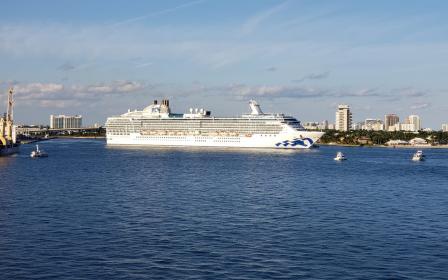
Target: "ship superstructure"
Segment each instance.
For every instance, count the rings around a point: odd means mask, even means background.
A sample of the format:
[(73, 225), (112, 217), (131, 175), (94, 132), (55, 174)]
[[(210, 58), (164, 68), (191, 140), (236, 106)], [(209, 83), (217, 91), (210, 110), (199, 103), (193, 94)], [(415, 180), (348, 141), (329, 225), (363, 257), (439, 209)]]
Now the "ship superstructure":
[(5, 155), (9, 155), (18, 152), (20, 146), (16, 142), (16, 132), (15, 127), (13, 121), (13, 107), (14, 103), (13, 98), (13, 90), (12, 88), (8, 90), (7, 111), (2, 118), (0, 116), (0, 156)]
[(119, 116), (109, 117), (106, 123), (107, 145), (145, 145), (168, 146), (199, 146), (222, 147), (271, 148), (311, 148), (324, 132), (316, 132), (306, 131), (296, 118), (282, 114), (267, 114), (262, 111), (259, 104), (252, 99), (249, 103), (252, 112), (236, 117), (218, 117), (212, 116), (210, 111), (197, 108), (190, 108), (188, 112), (183, 114), (172, 113), (169, 104), (169, 100), (165, 99), (160, 103), (156, 100), (150, 105), (142, 110), (129, 111)]

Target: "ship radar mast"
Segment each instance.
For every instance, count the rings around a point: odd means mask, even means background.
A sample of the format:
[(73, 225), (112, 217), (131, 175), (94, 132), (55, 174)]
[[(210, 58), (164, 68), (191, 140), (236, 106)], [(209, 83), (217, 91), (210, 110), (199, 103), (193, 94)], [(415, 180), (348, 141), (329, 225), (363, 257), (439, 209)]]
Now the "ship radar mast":
[(264, 114), (261, 109), (259, 104), (254, 100), (250, 100), (249, 104), (251, 109), (251, 114), (254, 115), (262, 115)]

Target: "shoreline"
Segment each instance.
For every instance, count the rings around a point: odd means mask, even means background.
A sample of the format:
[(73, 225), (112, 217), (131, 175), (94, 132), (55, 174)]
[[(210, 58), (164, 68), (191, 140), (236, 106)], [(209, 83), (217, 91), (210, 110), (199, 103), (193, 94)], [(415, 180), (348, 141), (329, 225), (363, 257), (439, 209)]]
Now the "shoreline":
[(325, 146), (346, 147), (355, 147), (376, 148), (386, 148), (393, 149), (398, 148), (403, 149), (448, 149), (448, 145), (439, 145), (435, 146), (427, 145), (414, 145), (416, 146), (408, 145), (396, 145), (392, 146), (384, 145), (365, 145), (345, 144), (334, 144), (322, 143), (318, 143), (319, 146)]
[(39, 142), (51, 140), (56, 139), (100, 139), (102, 140), (106, 138), (105, 136), (53, 136), (55, 137), (43, 138), (29, 140), (25, 140), (21, 141), (21, 144), (24, 145), (31, 144)]
[(60, 139), (58, 138), (67, 139), (106, 139), (106, 136), (57, 136), (51, 139)]
[(38, 138), (40, 139), (24, 140), (19, 143), (22, 145), (24, 145), (31, 144), (39, 142), (46, 141), (53, 139), (55, 138)]

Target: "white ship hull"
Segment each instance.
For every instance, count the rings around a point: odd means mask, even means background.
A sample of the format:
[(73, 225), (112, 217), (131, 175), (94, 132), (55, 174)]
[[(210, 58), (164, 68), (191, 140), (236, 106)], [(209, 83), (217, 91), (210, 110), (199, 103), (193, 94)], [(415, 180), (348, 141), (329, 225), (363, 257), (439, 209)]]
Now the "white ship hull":
[(322, 136), (323, 132), (314, 132), (304, 131), (299, 134), (283, 133), (276, 135), (263, 135), (241, 136), (187, 136), (165, 135), (142, 135), (138, 133), (134, 133), (130, 135), (107, 135), (107, 145), (137, 145), (160, 146), (193, 146), (216, 147), (252, 148), (271, 148), (294, 149), (302, 149), (312, 147), (318, 139)]

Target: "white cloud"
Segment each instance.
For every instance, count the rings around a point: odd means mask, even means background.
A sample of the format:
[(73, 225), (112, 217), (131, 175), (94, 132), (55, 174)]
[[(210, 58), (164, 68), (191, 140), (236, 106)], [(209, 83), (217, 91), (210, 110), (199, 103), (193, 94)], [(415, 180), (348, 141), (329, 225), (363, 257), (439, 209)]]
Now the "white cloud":
[(61, 84), (51, 83), (31, 83), (27, 84), (18, 84), (14, 86), (14, 92), (20, 95), (31, 93), (53, 93), (62, 91), (65, 87)]
[(362, 88), (364, 89), (356, 90), (352, 95), (356, 97), (357, 96), (361, 97), (366, 96), (380, 96), (385, 93), (381, 93), (378, 88)]
[(395, 91), (401, 95), (401, 96), (408, 97), (420, 97), (424, 96), (428, 94), (428, 92), (427, 90), (423, 90), (410, 87), (407, 87), (403, 88), (396, 89), (392, 90)]
[(116, 91), (121, 93), (132, 92), (134, 92), (143, 89), (144, 87), (141, 83), (133, 81), (120, 81), (116, 83), (115, 88), (116, 86)]
[(109, 85), (91, 85), (93, 86), (89, 86), (85, 89), (89, 92), (96, 93), (109, 93), (113, 91), (113, 87)]
[[(311, 99), (325, 98), (338, 99), (350, 97), (351, 98), (390, 99), (391, 94), (395, 93), (394, 97), (396, 101), (405, 99), (413, 98), (428, 94), (428, 91), (419, 90), (412, 88), (407, 88), (401, 91), (377, 88), (344, 89), (338, 88), (313, 87), (304, 85), (278, 84), (252, 85), (237, 83), (225, 85), (220, 85), (210, 86), (197, 82), (191, 85), (160, 84), (156, 86), (138, 81), (119, 80), (93, 84), (74, 84), (66, 85), (58, 83), (19, 83), (15, 85), (16, 99), (26, 102), (37, 102), (42, 106), (64, 106), (68, 104), (80, 105), (95, 102), (99, 100), (105, 100), (112, 95), (125, 95), (143, 92), (146, 89), (151, 88), (153, 93), (162, 96), (195, 96), (199, 95), (210, 96), (226, 96), (231, 98), (240, 99), (263, 98), (268, 99), (279, 98), (302, 99)], [(411, 108), (414, 109), (422, 109), (430, 107), (430, 103), (414, 103)], [(409, 94), (410, 92), (419, 94)]]
[(120, 80), (121, 81), (112, 81), (107, 83), (86, 85), (80, 84), (67, 85), (55, 83), (16, 83), (14, 86), (15, 98), (21, 103), (37, 104), (43, 107), (51, 107), (60, 108), (80, 105), (90, 103), (100, 99), (107, 95), (114, 94), (124, 94), (141, 92), (148, 86), (140, 82)]
[(76, 100), (41, 100), (37, 101), (39, 106), (45, 108), (55, 108), (59, 109), (75, 107), (84, 105), (84, 103)]
[(418, 110), (425, 109), (431, 107), (431, 104), (429, 103), (417, 103), (413, 104), (410, 108), (413, 110)]
[(306, 98), (321, 97), (326, 94), (326, 90), (317, 89), (306, 87), (299, 87), (279, 85), (267, 85), (255, 86), (240, 85), (232, 87), (231, 91), (233, 94), (239, 97), (249, 98), (254, 97), (263, 97), (272, 98), (276, 97), (281, 98), (287, 97), (292, 98)]
[[(324, 87), (317, 87), (302, 85), (281, 84), (251, 85), (240, 83), (236, 83), (225, 85), (208, 86), (197, 82), (190, 86), (185, 86), (170, 90), (176, 92), (178, 96), (195, 96), (199, 95), (208, 96), (225, 96), (238, 99), (249, 99), (253, 98), (278, 99), (282, 98), (295, 99), (335, 99), (340, 101), (347, 98), (365, 99), (376, 102), (379, 100), (384, 100), (400, 102), (407, 100), (416, 98), (422, 95), (431, 95), (434, 91), (426, 90), (420, 90), (409, 87), (406, 91), (400, 92), (396, 90), (378, 87), (354, 88)], [(416, 96), (407, 94), (410, 92), (420, 92)], [(423, 105), (419, 103), (416, 105), (423, 107), (427, 107), (431, 104)]]
[(316, 73), (312, 73), (304, 76), (298, 79), (293, 80), (293, 82), (303, 82), (307, 80), (319, 80), (327, 78), (329, 76), (329, 72), (327, 71), (328, 72)]
[(138, 91), (144, 89), (145, 86), (142, 83), (134, 81), (112, 81), (114, 82), (93, 85), (87, 86), (86, 90), (89, 92), (96, 93), (126, 93)]

